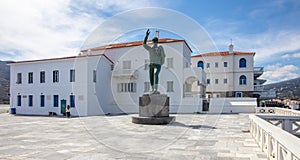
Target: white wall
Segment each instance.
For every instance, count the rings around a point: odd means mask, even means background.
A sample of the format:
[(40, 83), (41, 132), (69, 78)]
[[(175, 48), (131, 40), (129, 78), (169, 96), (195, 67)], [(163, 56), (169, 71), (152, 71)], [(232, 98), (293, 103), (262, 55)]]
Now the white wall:
[[(10, 91), (11, 95), (11, 106), (16, 108), (17, 114), (33, 114), (46, 115), (50, 112), (55, 112), (60, 114), (60, 100), (64, 99), (67, 100), (67, 104), (70, 104), (70, 95), (73, 93), (77, 99), (79, 95), (85, 95), (86, 90), (83, 82), (85, 81), (83, 77), (85, 77), (83, 72), (78, 68), (82, 68), (84, 71), (83, 59), (79, 59), (81, 67), (77, 68), (74, 65), (74, 58), (59, 60), (44, 61), (40, 61), (24, 63), (19, 63), (11, 64), (11, 79), (10, 83), (11, 89)], [(59, 70), (59, 83), (53, 83), (53, 70)], [(59, 95), (59, 107), (53, 107), (53, 95)], [(84, 114), (85, 109), (80, 107), (71, 108), (71, 114), (78, 114), (77, 111), (78, 110)], [(76, 78), (75, 82), (70, 82), (70, 69), (75, 69)], [(45, 71), (45, 83), (40, 83), (40, 71)], [(28, 84), (28, 72), (33, 72), (33, 84)], [(40, 95), (45, 95), (45, 107), (40, 107)], [(17, 77), (17, 73), (22, 73), (22, 84), (16, 84)], [(33, 95), (33, 106), (29, 108), (28, 103), (28, 95)], [(22, 96), (22, 102), (22, 106), (17, 106), (17, 96), (18, 94)], [(82, 107), (86, 106), (86, 101), (80, 102), (79, 103), (76, 98), (76, 105), (82, 106)], [(23, 96), (27, 96), (25, 99)]]
[[(89, 57), (68, 58), (56, 60), (38, 61), (32, 62), (11, 64), (11, 106), (16, 108), (17, 114), (26, 114), (47, 115), (51, 112), (61, 113), (60, 100), (64, 99), (67, 101), (67, 105), (70, 104), (70, 95), (75, 95), (75, 108), (71, 108), (71, 114), (77, 116), (98, 115), (103, 113), (101, 109), (103, 108), (108, 109), (110, 105), (106, 105), (111, 101), (113, 95), (109, 94), (110, 88), (110, 78), (111, 73), (110, 62), (102, 56), (93, 56)], [(59, 70), (59, 83), (54, 83), (52, 78), (53, 70)], [(98, 79), (96, 88), (93, 82), (93, 69), (97, 69), (98, 73), (97, 77)], [(59, 107), (53, 107), (53, 95), (59, 95)], [(46, 83), (40, 83), (40, 71), (45, 71), (46, 75)], [(28, 84), (28, 72), (33, 72), (34, 79), (33, 84)], [(70, 82), (70, 69), (75, 69), (75, 82)], [(22, 98), (22, 106), (17, 106), (17, 95), (26, 96), (26, 98)], [(41, 94), (45, 95), (45, 107), (40, 107), (40, 96)], [(22, 73), (22, 84), (16, 84), (17, 73)], [(28, 106), (28, 95), (33, 95), (33, 107)]]
[[(88, 86), (87, 93), (88, 91), (87, 97), (88, 101), (87, 103), (87, 107), (88, 111), (87, 112), (88, 115), (101, 115), (106, 114), (111, 112), (110, 109), (111, 108), (110, 104), (112, 100), (111, 85), (111, 67), (112, 63), (102, 56), (91, 56), (88, 58), (87, 81)], [(97, 83), (93, 82), (93, 72), (95, 69), (97, 73), (96, 76), (96, 82)]]
[(256, 98), (211, 98), (209, 104), (209, 113), (253, 113), (255, 112), (255, 108), (257, 105)]
[[(210, 84), (207, 85), (206, 91), (209, 92), (215, 92), (238, 91), (253, 91), (254, 89), (254, 85), (253, 87), (254, 82), (253, 61), (253, 57), (255, 57), (251, 54), (242, 54), (242, 55), (212, 56), (196, 57), (192, 57), (192, 65), (197, 68), (197, 64), (200, 60), (204, 62), (204, 70), (206, 73), (206, 78), (210, 80)], [(241, 75), (245, 75), (247, 78), (247, 84), (245, 85), (240, 85), (239, 83), (239, 79)], [(245, 68), (240, 68), (239, 65), (239, 61), (241, 58), (245, 58), (247, 63)], [(224, 68), (224, 62), (227, 62), (228, 66)], [(215, 65), (216, 61), (218, 63), (218, 67), (216, 69)], [(224, 84), (224, 79), (226, 78), (227, 80), (227, 84)], [(207, 63), (210, 63), (210, 68), (207, 68)], [(215, 84), (215, 79), (218, 79), (218, 84)]]
[[(149, 71), (144, 69), (145, 59), (149, 59), (148, 52), (141, 45), (136, 47), (127, 47), (123, 49), (118, 49), (118, 55), (109, 55), (112, 54), (117, 54), (113, 51), (107, 50), (106, 52), (107, 56), (111, 58), (115, 63), (114, 71), (112, 73), (112, 89), (114, 100), (113, 106), (119, 106), (114, 108), (114, 112), (133, 113), (138, 113), (138, 100), (140, 95), (144, 94), (144, 82), (149, 82)], [(182, 103), (183, 99), (183, 85), (185, 81), (185, 72), (185, 62), (184, 60), (188, 54), (183, 52), (189, 52), (186, 45), (182, 42), (178, 42), (174, 43), (170, 43), (158, 44), (163, 46), (165, 51), (166, 57), (165, 63), (162, 67), (160, 74), (159, 85), (159, 91), (163, 94), (167, 94), (170, 98), (170, 106), (173, 106), (173, 111), (177, 110)], [(136, 92), (132, 93), (127, 92), (125, 93), (119, 93), (117, 90), (117, 83), (127, 83), (129, 82), (135, 82), (137, 86)], [(117, 76), (116, 77), (117, 73), (122, 73), (123, 61), (131, 60), (131, 66), (132, 72), (136, 73), (137, 77), (133, 77), (127, 76)], [(167, 81), (173, 81), (174, 92), (167, 92)], [(200, 80), (204, 76), (204, 72), (200, 71), (201, 72), (190, 73), (190, 76), (201, 76)], [(173, 58), (173, 67), (171, 68), (167, 66), (167, 58)]]

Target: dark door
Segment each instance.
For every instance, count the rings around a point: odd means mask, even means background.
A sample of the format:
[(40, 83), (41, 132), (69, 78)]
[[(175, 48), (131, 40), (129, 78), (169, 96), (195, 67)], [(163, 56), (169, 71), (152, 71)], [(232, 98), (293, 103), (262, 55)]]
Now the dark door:
[(66, 113), (66, 100), (62, 99), (61, 102), (61, 114), (65, 115)]
[(209, 111), (209, 102), (207, 100), (203, 100), (203, 106), (202, 111)]

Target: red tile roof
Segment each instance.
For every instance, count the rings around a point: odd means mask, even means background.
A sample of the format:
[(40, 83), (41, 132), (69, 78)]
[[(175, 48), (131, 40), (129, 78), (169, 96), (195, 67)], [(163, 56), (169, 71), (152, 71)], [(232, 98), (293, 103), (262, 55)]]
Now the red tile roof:
[[(229, 52), (230, 51), (224, 51), (222, 52), (213, 52), (202, 54), (191, 56), (191, 58), (202, 57), (217, 56), (226, 56), (230, 55)], [(248, 52), (234, 51), (234, 55), (255, 55), (255, 52)]]
[[(110, 44), (98, 47), (93, 48), (89, 49), (92, 51), (103, 50), (109, 49), (122, 48), (126, 47), (139, 46), (143, 44), (143, 41), (135, 41), (133, 42), (129, 42), (113, 44)], [(185, 40), (174, 39), (170, 38), (161, 38), (163, 39), (159, 39), (159, 43), (167, 43), (180, 42), (184, 42), (191, 52), (192, 52), (192, 51), (188, 44), (187, 44)], [(152, 40), (149, 40), (146, 42), (151, 43), (152, 43)], [(87, 50), (82, 50), (82, 52), (84, 52), (88, 50), (86, 49)]]
[[(137, 46), (142, 45), (143, 41), (136, 41), (134, 42), (118, 43), (114, 44), (110, 44), (98, 47), (92, 48), (91, 50), (93, 51), (110, 49), (128, 47)], [(23, 63), (38, 62), (42, 61), (59, 60), (75, 58), (79, 58), (89, 56), (97, 56), (101, 55), (105, 57), (107, 59), (113, 64), (113, 61), (110, 59), (104, 54), (93, 54), (87, 55), (83, 54), (85, 55), (74, 56), (55, 58), (44, 59), (34, 60), (21, 61), (13, 62), (6, 63), (9, 64)], [(191, 52), (192, 52), (191, 48), (189, 46), (186, 42), (185, 40), (181, 40), (168, 38), (162, 38), (164, 39), (159, 39), (159, 43), (167, 43), (180, 42), (184, 42)], [(152, 41), (150, 40), (148, 40), (148, 43), (152, 43)], [(86, 52), (88, 50), (82, 50), (82, 52)]]

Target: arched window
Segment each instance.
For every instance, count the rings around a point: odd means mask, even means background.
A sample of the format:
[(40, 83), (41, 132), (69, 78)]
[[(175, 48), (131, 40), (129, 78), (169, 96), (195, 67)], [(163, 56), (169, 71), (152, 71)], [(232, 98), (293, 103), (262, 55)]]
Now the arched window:
[(239, 81), (240, 85), (246, 85), (247, 83), (247, 79), (245, 75), (241, 75), (243, 76), (240, 76)]
[(198, 61), (197, 66), (199, 68), (200, 68), (204, 69), (204, 65), (203, 61)]
[(239, 62), (239, 67), (242, 68), (246, 68), (246, 59), (245, 58), (241, 58)]

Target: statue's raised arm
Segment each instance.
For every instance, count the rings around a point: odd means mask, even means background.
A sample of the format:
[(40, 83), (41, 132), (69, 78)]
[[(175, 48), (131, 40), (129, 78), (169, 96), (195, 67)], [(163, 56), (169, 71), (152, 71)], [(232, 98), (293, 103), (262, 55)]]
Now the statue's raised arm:
[(147, 44), (148, 37), (150, 33), (150, 32), (149, 28), (146, 32), (146, 36), (145, 36), (143, 44)]
[(143, 43), (143, 47), (147, 50), (151, 49), (151, 47), (147, 45), (148, 35), (149, 37), (150, 32), (149, 28), (146, 32), (146, 33)]

